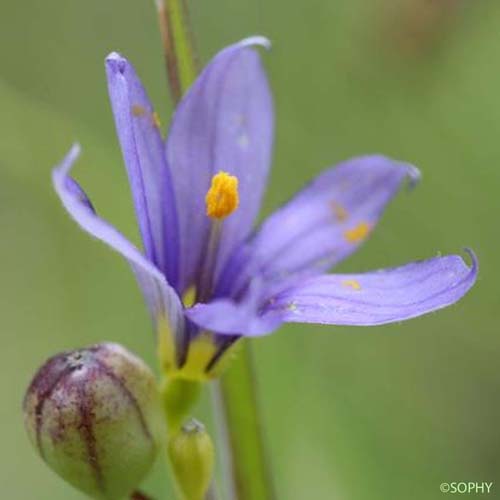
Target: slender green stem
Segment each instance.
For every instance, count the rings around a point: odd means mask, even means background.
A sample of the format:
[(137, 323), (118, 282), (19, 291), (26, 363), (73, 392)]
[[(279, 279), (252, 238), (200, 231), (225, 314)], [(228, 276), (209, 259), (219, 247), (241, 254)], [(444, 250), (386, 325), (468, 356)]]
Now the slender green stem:
[(217, 380), (212, 385), (212, 403), (214, 416), (217, 432), (217, 450), (222, 473), (222, 487), (225, 494), (225, 500), (236, 500), (236, 484), (234, 478), (233, 458), (231, 451), (231, 446), (224, 403), (224, 399), (222, 393), (221, 382)]
[(193, 407), (198, 400), (201, 389), (201, 383), (178, 378), (170, 379), (166, 378), (161, 387), (161, 392), (168, 426), (168, 430), (170, 437), (176, 434), (180, 431), (181, 427), (189, 415)]
[(215, 483), (213, 480), (206, 495), (206, 500), (218, 500), (216, 484)]
[(177, 103), (196, 78), (198, 66), (193, 37), (190, 27), (189, 14), (186, 0), (156, 0), (162, 41), (164, 49), (167, 72), (171, 94), (174, 103)]
[(256, 382), (250, 345), (245, 342), (238, 357), (228, 371), (222, 378), (216, 396), (218, 402), (219, 420), (223, 420), (222, 439), (228, 446), (226, 462), (231, 479), (229, 500), (273, 500), (275, 496), (264, 445), (261, 420), (258, 403)]

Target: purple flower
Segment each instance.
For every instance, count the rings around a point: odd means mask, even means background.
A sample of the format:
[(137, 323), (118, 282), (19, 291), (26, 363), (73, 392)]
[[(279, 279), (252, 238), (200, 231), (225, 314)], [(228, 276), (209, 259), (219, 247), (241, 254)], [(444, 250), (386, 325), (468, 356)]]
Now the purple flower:
[(324, 274), (332, 267), (355, 251), (373, 229), (387, 204), (408, 179), (411, 186), (420, 178), (416, 167), (381, 156), (366, 156), (348, 160), (322, 174), (253, 231), (270, 167), (274, 122), (272, 98), (259, 55), (251, 46), (268, 46), (267, 39), (255, 37), (225, 48), (210, 62), (176, 109), (167, 141), (163, 141), (155, 112), (131, 64), (116, 52), (107, 57), (106, 66), (111, 102), (131, 188), (144, 249), (142, 253), (112, 226), (98, 216), (84, 191), (68, 173), (80, 151), (76, 145), (53, 173), (54, 186), (68, 212), (83, 229), (121, 253), (131, 264), (156, 325), (165, 370), (191, 379), (215, 375), (222, 355), (239, 336), (259, 336), (275, 330), (283, 321), (343, 325), (376, 325), (404, 320), (445, 307), (459, 300), (475, 282), (478, 264), (471, 251), (472, 267), (468, 267), (459, 255), (437, 257), (396, 268), (360, 274)]

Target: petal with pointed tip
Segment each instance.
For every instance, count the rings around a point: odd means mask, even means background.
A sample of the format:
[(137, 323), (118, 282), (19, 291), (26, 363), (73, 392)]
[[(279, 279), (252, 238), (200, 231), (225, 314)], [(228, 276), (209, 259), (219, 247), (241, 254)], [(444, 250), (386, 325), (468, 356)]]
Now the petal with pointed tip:
[(161, 317), (168, 318), (174, 336), (180, 337), (184, 330), (184, 320), (182, 312), (182, 306), (176, 293), (166, 280), (162, 273), (131, 243), (118, 231), (111, 225), (96, 214), (89, 199), (81, 187), (70, 175), (70, 171), (79, 154), (80, 150), (79, 145), (74, 145), (61, 164), (54, 169), (52, 176), (54, 187), (69, 215), (77, 222), (80, 227), (94, 237), (102, 241), (126, 258), (133, 269), (151, 313), (155, 320)]
[(274, 119), (272, 100), (266, 76), (261, 64), (259, 54), (251, 47), (257, 45), (268, 46), (268, 41), (260, 37), (254, 37), (225, 48), (209, 63), (180, 103), (174, 116), (166, 146), (168, 162), (172, 170), (179, 219), (181, 267), (181, 290), (197, 282), (201, 274), (211, 220), (206, 215), (205, 196), (209, 188), (212, 176), (222, 170), (238, 177), (240, 207), (223, 222), (214, 273), (218, 273), (232, 249), (248, 236), (258, 211), (267, 180), (273, 139)]
[(434, 258), (409, 264), (401, 267), (360, 274), (336, 274), (313, 277), (306, 281), (284, 291), (268, 301), (265, 314), (277, 314), (286, 322), (368, 326), (403, 321), (446, 307), (460, 300), (475, 283), (478, 271), (477, 259), (473, 253), (469, 252), (473, 262), (469, 268), (460, 256), (454, 255)]
[(132, 65), (123, 57), (115, 52), (106, 58), (106, 69), (110, 99), (115, 119), (116, 128), (126, 167), (146, 256), (162, 271), (173, 286), (177, 285), (178, 260), (177, 235), (177, 221), (176, 210), (169, 170), (167, 166), (162, 138), (159, 129), (158, 121), (148, 97)]
[[(416, 167), (381, 156), (365, 156), (351, 159), (327, 170), (316, 178), (290, 201), (265, 220), (249, 244), (241, 248), (240, 255), (236, 254), (228, 267), (227, 276), (223, 276), (219, 286), (226, 294), (231, 285), (233, 294), (252, 276), (259, 275), (270, 281), (289, 279), (297, 274), (318, 274), (327, 270), (354, 252), (366, 239), (377, 223), (387, 205), (391, 201), (408, 177), (412, 185), (420, 178)], [(240, 276), (237, 283), (230, 279), (229, 274)]]

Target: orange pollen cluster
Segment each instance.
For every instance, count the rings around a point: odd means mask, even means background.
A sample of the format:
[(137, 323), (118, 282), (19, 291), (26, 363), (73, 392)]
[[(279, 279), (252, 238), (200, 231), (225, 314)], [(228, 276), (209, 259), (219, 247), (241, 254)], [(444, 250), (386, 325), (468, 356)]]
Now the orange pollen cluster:
[(357, 243), (365, 239), (368, 235), (371, 229), (369, 224), (365, 222), (361, 222), (353, 228), (345, 231), (344, 236), (347, 241), (351, 243)]
[(358, 281), (353, 279), (351, 279), (342, 281), (343, 286), (352, 288), (352, 289), (357, 291), (361, 290), (361, 286), (359, 282)]
[(236, 210), (239, 204), (238, 181), (237, 177), (221, 171), (212, 177), (211, 185), (205, 197), (206, 207), (206, 212), (207, 216), (217, 219), (222, 219), (228, 216)]

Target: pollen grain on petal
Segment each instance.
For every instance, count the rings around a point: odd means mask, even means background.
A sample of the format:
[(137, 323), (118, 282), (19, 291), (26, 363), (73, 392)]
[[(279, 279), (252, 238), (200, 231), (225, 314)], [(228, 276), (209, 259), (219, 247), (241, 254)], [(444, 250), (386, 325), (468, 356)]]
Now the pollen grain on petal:
[(370, 225), (366, 222), (361, 222), (354, 227), (345, 231), (344, 234), (345, 239), (350, 243), (358, 243), (365, 239), (368, 235), (371, 229)]
[(159, 129), (161, 128), (161, 121), (159, 115), (155, 110), (152, 114), (152, 121), (154, 126)]
[(346, 280), (342, 281), (342, 285), (345, 287), (347, 287), (352, 288), (352, 289), (357, 291), (361, 290), (361, 286), (359, 282), (358, 281), (353, 279), (348, 279), (350, 280)]
[(206, 195), (206, 212), (207, 216), (217, 219), (222, 219), (228, 216), (238, 208), (239, 203), (238, 182), (238, 178), (225, 172), (221, 171), (212, 177), (211, 185)]
[(335, 201), (331, 201), (330, 206), (332, 210), (336, 220), (339, 222), (343, 222), (346, 221), (349, 215), (346, 209), (339, 203)]
[(146, 109), (142, 106), (137, 104), (133, 104), (131, 108), (132, 114), (136, 117), (141, 117), (146, 115), (147, 113)]

